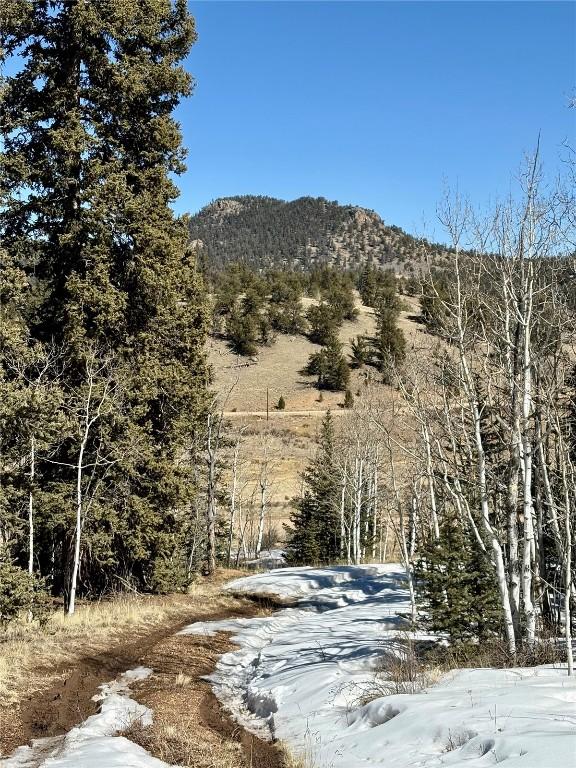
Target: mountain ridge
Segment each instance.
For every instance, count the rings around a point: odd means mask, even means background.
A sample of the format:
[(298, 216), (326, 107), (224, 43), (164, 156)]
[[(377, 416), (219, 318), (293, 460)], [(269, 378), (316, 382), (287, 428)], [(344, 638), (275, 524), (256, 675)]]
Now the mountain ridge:
[(356, 269), (368, 264), (389, 268), (403, 274), (419, 272), (428, 259), (439, 265), (446, 261), (449, 251), (446, 247), (406, 233), (399, 227), (385, 223), (375, 210), (353, 205), (343, 205), (325, 198), (304, 196), (291, 201), (265, 196), (242, 195), (217, 198), (189, 219), (190, 240), (198, 250), (204, 263), (214, 266), (222, 266), (231, 261), (241, 261), (258, 268), (280, 267), (302, 269), (328, 264), (346, 269)]

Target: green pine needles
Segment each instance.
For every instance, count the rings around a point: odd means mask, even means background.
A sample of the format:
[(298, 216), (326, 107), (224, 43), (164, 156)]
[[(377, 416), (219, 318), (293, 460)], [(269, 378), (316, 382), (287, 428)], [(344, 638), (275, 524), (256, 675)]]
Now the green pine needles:
[(291, 527), (286, 530), (291, 535), (287, 546), (287, 561), (291, 564), (327, 564), (335, 562), (340, 554), (340, 535), (339, 508), (341, 487), (336, 466), (336, 453), (334, 424), (331, 412), (327, 411), (321, 426), (317, 453), (303, 475), (305, 486), (304, 494), (296, 501), (295, 508), (291, 516)]
[(452, 643), (463, 644), (493, 640), (501, 635), (502, 627), (501, 610), (499, 605), (497, 584), (486, 553), (481, 548), (474, 536), (455, 515), (447, 510), (440, 525), (440, 538), (437, 542), (431, 538), (420, 547), (418, 560), (415, 567), (416, 584), (420, 602), (425, 612), (423, 623), (435, 632), (446, 633)]
[(194, 485), (184, 455), (206, 406), (207, 369), (203, 351), (207, 320), (204, 290), (189, 247), (186, 221), (175, 218), (170, 205), (179, 193), (172, 178), (184, 170), (180, 130), (171, 113), (181, 99), (192, 92), (192, 78), (180, 65), (196, 38), (194, 23), (184, 0), (105, 0), (88, 3), (72, 0), (10, 0), (1, 13), (1, 63), (11, 61), (11, 73), (1, 82), (2, 185), (0, 203), (0, 231), (9, 271), (2, 278), (1, 384), (3, 389), (2, 427), (18, 412), (22, 430), (7, 439), (6, 450), (19, 457), (19, 463), (3, 464), (3, 515), (12, 516), (11, 550), (20, 563), (29, 559), (73, 610), (75, 590), (95, 594), (113, 587), (117, 578), (146, 589), (154, 586), (161, 560), (163, 587), (168, 581), (166, 562), (173, 563), (172, 586), (182, 586), (188, 578), (182, 532)]

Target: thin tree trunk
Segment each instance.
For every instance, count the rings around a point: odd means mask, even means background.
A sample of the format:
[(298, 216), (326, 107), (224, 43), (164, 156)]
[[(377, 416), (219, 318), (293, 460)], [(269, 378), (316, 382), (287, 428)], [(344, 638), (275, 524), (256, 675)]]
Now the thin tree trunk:
[(33, 488), (35, 476), (35, 438), (32, 436), (30, 447), (30, 484), (28, 506), (29, 540), (29, 550), (28, 571), (32, 575), (34, 568), (34, 506), (34, 488)]
[(463, 326), (463, 312), (461, 304), (461, 280), (460, 276), (458, 252), (455, 261), (458, 298), (458, 304), (456, 317), (458, 332), (458, 346), (463, 382), (467, 396), (473, 422), (475, 448), (482, 521), (492, 549), (492, 560), (496, 573), (509, 653), (514, 656), (516, 652), (516, 637), (509, 597), (508, 583), (506, 577), (502, 547), (497, 535), (490, 522), (489, 499), (487, 481), (486, 458), (482, 434), (480, 410), (474, 387), (474, 380), (471, 372), (466, 354), (465, 341)]
[(228, 567), (232, 566), (231, 565), (232, 550), (233, 542), (234, 528), (236, 513), (237, 472), (240, 440), (238, 439), (235, 446), (232, 470), (232, 484), (230, 500), (230, 515), (229, 526), (228, 549), (227, 559)]
[(207, 452), (208, 478), (207, 489), (207, 504), (206, 508), (207, 520), (207, 567), (209, 573), (214, 573), (216, 568), (216, 534), (215, 530), (216, 522), (216, 480), (215, 476), (216, 464), (216, 451), (214, 447), (213, 426), (213, 415), (208, 413)]
[(345, 511), (346, 489), (346, 463), (345, 465), (342, 480), (342, 484), (340, 504), (340, 558), (342, 559), (344, 555), (345, 537)]
[(524, 542), (522, 568), (523, 605), (526, 624), (526, 639), (528, 643), (533, 643), (535, 639), (536, 617), (536, 608), (533, 601), (533, 573), (532, 568), (535, 558), (534, 523), (534, 509), (532, 493), (532, 479), (533, 457), (532, 441), (529, 429), (532, 405), (532, 380), (531, 335), (530, 331), (532, 308), (532, 293), (531, 274), (532, 268), (530, 263), (528, 267), (529, 276), (526, 291), (523, 336), (523, 375), (524, 383), (522, 415), (523, 419), (522, 428), (523, 432), (522, 447), (523, 501), (524, 525)]
[(88, 440), (91, 423), (89, 417), (90, 397), (89, 395), (86, 413), (86, 418), (84, 434), (80, 447), (76, 469), (76, 520), (73, 565), (67, 614), (72, 615), (75, 611), (75, 603), (80, 560), (81, 544), (82, 518), (82, 511), (83, 497), (82, 493), (83, 463), (84, 454)]
[(264, 468), (264, 475), (261, 475), (260, 482), (260, 495), (259, 516), (257, 538), (255, 554), (257, 559), (262, 548), (265, 518), (267, 507), (267, 489), (268, 485), (267, 472), (267, 468)]
[(567, 667), (568, 675), (572, 677), (574, 670), (574, 666), (572, 642), (571, 596), (572, 590), (572, 542), (570, 484), (574, 489), (574, 472), (572, 472), (572, 483), (569, 484), (567, 476), (566, 465), (567, 461), (572, 465), (569, 457), (563, 458), (562, 463), (562, 477), (564, 489), (565, 521), (565, 540), (564, 544), (565, 548), (564, 568), (565, 572), (564, 577), (564, 614), (565, 634), (567, 661)]
[[(372, 536), (372, 560), (374, 561), (376, 558), (377, 527), (378, 517), (378, 468), (377, 463), (374, 468), (373, 491), (373, 505)], [(378, 460), (378, 455), (376, 455), (376, 463)]]

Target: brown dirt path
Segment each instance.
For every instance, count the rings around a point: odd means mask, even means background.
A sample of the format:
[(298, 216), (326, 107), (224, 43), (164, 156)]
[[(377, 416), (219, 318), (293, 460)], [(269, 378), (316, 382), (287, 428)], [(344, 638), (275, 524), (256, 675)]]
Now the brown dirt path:
[(28, 743), (35, 738), (62, 735), (96, 711), (98, 705), (91, 700), (101, 684), (138, 665), (150, 666), (155, 672), (151, 678), (133, 686), (133, 697), (154, 709), (154, 725), (147, 729), (127, 734), (157, 757), (169, 763), (198, 768), (284, 768), (286, 764), (279, 749), (248, 734), (236, 725), (222, 710), (208, 683), (200, 678), (212, 671), (219, 656), (233, 647), (225, 634), (214, 637), (176, 635), (182, 627), (197, 620), (215, 620), (237, 616), (252, 616), (262, 611), (261, 607), (242, 599), (236, 599), (233, 606), (206, 611), (206, 607), (164, 627), (152, 631), (125, 637), (107, 650), (76, 659), (73, 666), (62, 670), (57, 684), (30, 696), (17, 707), (0, 709), (0, 755), (9, 755), (17, 746)]
[[(154, 724), (150, 727), (131, 732), (128, 736), (166, 763), (204, 768), (283, 768), (286, 764), (277, 747), (246, 732), (224, 713), (208, 682), (200, 678), (212, 671), (219, 656), (234, 648), (227, 635), (221, 633), (212, 637), (196, 635), (175, 635), (157, 644), (142, 658), (142, 662), (154, 670), (154, 674), (137, 687), (136, 699), (154, 711)], [(257, 613), (254, 608), (242, 614), (247, 615)]]

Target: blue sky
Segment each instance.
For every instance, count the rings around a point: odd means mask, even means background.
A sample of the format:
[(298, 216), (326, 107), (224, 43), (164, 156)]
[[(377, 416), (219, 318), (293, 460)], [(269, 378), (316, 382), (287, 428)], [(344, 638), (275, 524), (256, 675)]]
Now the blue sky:
[(507, 192), (524, 154), (534, 146), (541, 131), (544, 163), (551, 176), (558, 170), (561, 142), (575, 136), (576, 110), (566, 107), (576, 82), (576, 4), (564, 2), (228, 2), (191, 0), (190, 8), (197, 21), (199, 40), (186, 62), (197, 83), (194, 95), (177, 110), (189, 153), (187, 174), (178, 180), (183, 192), (176, 209), (194, 212), (213, 198), (235, 194), (263, 194), (289, 199), (304, 195), (319, 195), (376, 209), (386, 221), (431, 236), (436, 229), (435, 210), (446, 180), (480, 204)]

